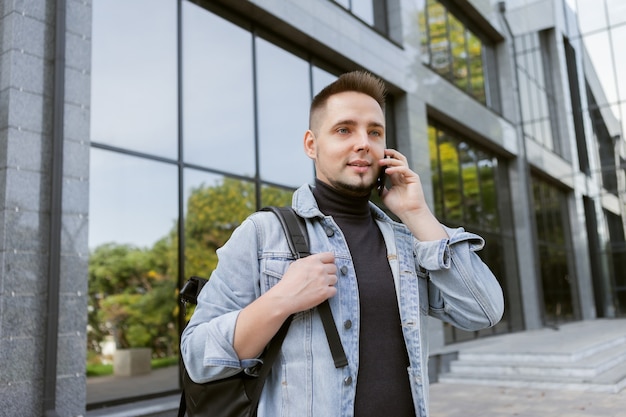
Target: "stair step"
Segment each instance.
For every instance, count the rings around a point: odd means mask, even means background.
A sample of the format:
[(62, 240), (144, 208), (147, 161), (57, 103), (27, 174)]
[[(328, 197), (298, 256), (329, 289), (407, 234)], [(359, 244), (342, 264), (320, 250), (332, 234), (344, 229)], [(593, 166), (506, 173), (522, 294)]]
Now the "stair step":
[(456, 359), (448, 362), (449, 372), (443, 372), (438, 377), (439, 383), (450, 383), (545, 389), (575, 390), (617, 393), (626, 388), (626, 321), (620, 319), (575, 323), (563, 326), (556, 330), (544, 329), (496, 337), (458, 346), (456, 352)]
[(614, 384), (597, 382), (575, 382), (559, 380), (544, 380), (528, 378), (519, 378), (515, 379), (494, 377), (495, 378), (486, 378), (478, 376), (455, 376), (441, 375), (438, 383), (462, 384), (481, 385), (541, 389), (571, 390), (612, 393), (618, 393), (626, 387), (626, 378), (619, 381)]
[(546, 361), (539, 357), (527, 358), (523, 361), (511, 361), (502, 357), (492, 358), (474, 355), (468, 359), (468, 355), (460, 355), (460, 359), (450, 362), (450, 373), (481, 373), (487, 375), (507, 375), (511, 376), (522, 375), (538, 375), (594, 377), (626, 361), (626, 343), (603, 351), (592, 356), (573, 362), (552, 362)]
[(623, 362), (605, 372), (592, 377), (577, 375), (532, 374), (518, 374), (514, 375), (508, 374), (487, 374), (480, 372), (449, 372), (441, 375), (439, 379), (448, 378), (470, 378), (506, 380), (507, 379), (532, 380), (538, 380), (550, 382), (556, 382), (560, 381), (578, 383), (595, 382), (605, 384), (615, 384), (626, 378), (626, 362)]
[(582, 360), (615, 349), (626, 348), (626, 336), (605, 341), (573, 351), (569, 351), (559, 352), (553, 345), (549, 345), (543, 349), (534, 347), (533, 351), (522, 351), (519, 346), (513, 347), (507, 351), (468, 350), (459, 352), (459, 360), (484, 361), (510, 363), (537, 362), (554, 364), (557, 363), (570, 363)]

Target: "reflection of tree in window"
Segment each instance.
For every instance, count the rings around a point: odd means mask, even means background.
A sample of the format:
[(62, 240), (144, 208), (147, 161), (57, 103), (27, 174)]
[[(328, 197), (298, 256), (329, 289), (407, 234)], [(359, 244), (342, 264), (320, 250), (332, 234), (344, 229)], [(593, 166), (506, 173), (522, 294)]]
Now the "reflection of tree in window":
[(472, 33), (468, 30), (468, 58), (470, 73), (471, 94), (478, 100), (483, 103), (486, 103), (484, 72), (482, 54), (482, 42)]
[(448, 13), (449, 27), (449, 35), (451, 46), (451, 52), (453, 65), (452, 74), (452, 81), (459, 87), (467, 92), (468, 80), (467, 51), (466, 48), (465, 29), (462, 23), (452, 15)]
[(452, 221), (459, 224), (463, 222), (463, 208), (462, 201), (461, 178), (459, 168), (459, 159), (455, 139), (444, 134), (439, 145), (440, 162), (442, 174), (444, 201), (444, 218), (449, 221)]
[(465, 208), (465, 216), (464, 223), (471, 225), (478, 225), (480, 222), (481, 206), (480, 187), (476, 162), (476, 156), (474, 150), (465, 142), (460, 142), (458, 147), (462, 173), (462, 182), (463, 200)]
[(482, 41), (466, 27), (464, 23), (451, 13), (438, 0), (428, 0), (425, 9), (418, 15), (418, 22), (420, 26), (423, 61), (435, 71), (481, 102), (486, 103), (482, 49), (483, 45)]
[(440, 133), (437, 129), (430, 125), (428, 127), (429, 146), (431, 169), (431, 173), (433, 186), (434, 202), (434, 209), (436, 214), (439, 215), (443, 212), (443, 196), (441, 190), (441, 177), (440, 173), (441, 169), (439, 162), (438, 140), (438, 136)]
[(565, 196), (560, 190), (535, 177), (533, 181), (533, 194), (535, 209), (535, 216), (538, 241), (538, 248), (540, 260), (541, 278), (546, 318), (550, 321), (570, 320), (574, 318), (574, 314), (572, 294), (572, 287), (573, 282), (570, 277), (567, 258), (570, 251), (565, 242), (565, 234), (562, 213)]
[[(89, 322), (88, 343), (89, 357), (96, 357), (100, 352), (100, 344), (108, 335), (113, 336), (118, 348), (135, 347), (151, 347), (154, 357), (175, 356), (178, 351), (178, 333), (175, 320), (179, 306), (174, 302), (176, 292), (178, 263), (178, 234), (176, 224), (168, 234), (159, 240), (151, 248), (139, 248), (132, 245), (113, 243), (107, 243), (94, 248), (89, 259)], [(217, 264), (216, 250), (227, 241), (236, 227), (256, 208), (254, 183), (230, 178), (225, 178), (210, 186), (203, 184), (192, 189), (188, 198), (184, 224), (185, 232), (185, 270), (187, 275), (197, 275), (208, 277)], [(263, 187), (264, 205), (286, 205), (290, 200), (292, 191), (275, 187)]]
[(497, 165), (497, 159), (488, 155), (484, 152), (478, 151), (478, 159), (477, 163), (481, 190), (482, 205), (481, 226), (492, 231), (499, 231), (500, 229), (497, 208), (497, 189), (495, 168)]
[(450, 67), (450, 47), (449, 43), (445, 8), (441, 4), (433, 0), (428, 1), (428, 32), (430, 37), (428, 41), (430, 45), (430, 62), (432, 67), (438, 72), (449, 79)]
[(175, 355), (178, 342), (174, 311), (177, 305), (173, 302), (176, 286), (175, 272), (176, 267), (174, 243), (167, 235), (147, 250), (132, 245), (109, 243), (98, 246), (90, 255), (89, 261), (88, 338), (88, 349), (92, 358), (99, 353), (101, 344), (109, 335), (113, 337), (117, 348), (142, 347), (151, 347), (155, 356)]

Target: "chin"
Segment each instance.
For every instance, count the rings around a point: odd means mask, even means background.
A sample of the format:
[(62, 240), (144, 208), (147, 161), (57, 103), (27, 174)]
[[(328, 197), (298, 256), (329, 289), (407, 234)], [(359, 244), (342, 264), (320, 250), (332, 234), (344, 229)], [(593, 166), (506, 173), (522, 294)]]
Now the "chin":
[(332, 186), (343, 193), (354, 196), (368, 196), (371, 192), (375, 185), (376, 184), (350, 184), (337, 181), (332, 183)]

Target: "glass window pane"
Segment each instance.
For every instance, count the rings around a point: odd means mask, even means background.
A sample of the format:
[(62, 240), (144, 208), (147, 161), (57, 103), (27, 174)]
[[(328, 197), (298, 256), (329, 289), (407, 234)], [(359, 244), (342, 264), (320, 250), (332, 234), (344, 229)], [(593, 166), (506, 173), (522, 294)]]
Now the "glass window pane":
[(227, 172), (253, 177), (255, 173), (254, 105), (253, 90), (252, 37), (250, 33), (199, 7), (188, 2), (183, 2), (183, 122), (184, 158), (185, 162), (196, 164)]
[(313, 66), (312, 70), (313, 84), (313, 89), (312, 96), (314, 96), (318, 93), (325, 87), (336, 80), (338, 77), (328, 72), (323, 70), (316, 66)]
[(583, 34), (600, 29), (607, 28), (605, 2), (604, 0), (576, 0), (577, 8), (577, 13), (581, 31)]
[(453, 65), (452, 81), (459, 87), (465, 91), (467, 90), (468, 78), (468, 67), (466, 47), (465, 36), (465, 28), (452, 14), (448, 14), (450, 43)]
[(486, 100), (484, 72), (482, 54), (482, 42), (474, 35), (468, 31), (468, 42), (469, 66), (471, 81), (471, 91), (474, 97), (484, 104)]
[(292, 200), (293, 190), (277, 187), (272, 186), (264, 185), (261, 190), (261, 200), (262, 198), (261, 206), (291, 206)]
[(177, 199), (177, 166), (103, 150), (92, 148), (90, 158), (90, 202), (89, 247), (92, 249), (101, 244), (111, 242), (136, 245), (142, 247), (150, 247), (169, 233), (175, 224), (178, 217)]
[(440, 159), (442, 173), (444, 200), (444, 218), (457, 224), (462, 224), (463, 220), (463, 215), (462, 192), (460, 185), (460, 181), (459, 158), (456, 145), (457, 141), (453, 138), (447, 135), (442, 135), (439, 145)]
[[(115, 379), (87, 378), (87, 403), (101, 403), (178, 389), (178, 332), (176, 322), (177, 303), (176, 298), (178, 260), (177, 231), (177, 166), (98, 149), (92, 148), (90, 165), (89, 280), (87, 348), (88, 365), (101, 369), (107, 366), (114, 375), (143, 381), (147, 378), (160, 381), (156, 384), (149, 383), (139, 384), (131, 391), (122, 393), (115, 389)], [(150, 363), (158, 359), (163, 368), (151, 369)], [(137, 359), (148, 365), (145, 369), (132, 363)], [(92, 384), (99, 384), (99, 390), (91, 390)], [(102, 384), (111, 384), (111, 389), (102, 388)]]
[(465, 141), (458, 144), (463, 192), (464, 211), (465, 215), (464, 221), (466, 224), (474, 226), (479, 225), (481, 213), (481, 205), (480, 186), (478, 178), (478, 171), (476, 163), (476, 152)]
[[(611, 25), (614, 26), (626, 22), (626, 3), (622, 0), (606, 0), (609, 19)], [(613, 38), (616, 39), (624, 39), (622, 38)]]
[(91, 127), (91, 137), (93, 141), (170, 158), (177, 158), (177, 71), (176, 26), (176, 2), (167, 0), (93, 0)]
[(308, 126), (308, 111), (311, 99), (310, 93), (309, 64), (303, 60), (272, 44), (261, 38), (257, 38), (258, 112), (259, 116), (260, 170), (262, 180), (293, 187), (312, 182), (313, 178), (313, 163), (304, 153), (303, 142), (304, 134)]
[(498, 200), (496, 175), (497, 159), (488, 155), (483, 152), (478, 152), (478, 165), (481, 193), (481, 223), (484, 228), (491, 231), (500, 231), (500, 226), (498, 211)]
[[(591, 60), (594, 64), (594, 70), (597, 74), (609, 103), (613, 103), (618, 101), (617, 90), (614, 80), (613, 70), (614, 66), (611, 54), (608, 32), (604, 31), (593, 35), (584, 36), (584, 42), (587, 52), (590, 56)], [(616, 46), (620, 42), (616, 39)]]
[(197, 275), (208, 278), (217, 265), (216, 250), (225, 244), (236, 227), (241, 224), (246, 217), (256, 210), (254, 182), (240, 180), (199, 171), (188, 169), (184, 171), (185, 225), (185, 269), (186, 275)]
[(430, 62), (433, 69), (447, 78), (450, 72), (451, 59), (450, 56), (446, 14), (446, 9), (439, 3), (435, 1), (429, 0), (427, 7), (428, 21), (430, 40)]
[[(626, 68), (626, 53), (625, 49), (622, 45), (623, 40), (626, 39), (626, 25), (623, 25), (618, 28), (612, 29), (611, 34), (613, 45), (613, 51), (615, 59), (615, 67), (618, 71), (617, 77), (618, 89), (618, 96), (621, 102), (626, 101), (626, 77), (624, 73), (624, 68)], [(624, 3), (625, 9), (626, 11), (626, 3)]]
[(434, 209), (435, 216), (441, 216), (443, 212), (443, 196), (441, 190), (441, 183), (440, 168), (438, 150), (438, 138), (441, 132), (429, 124), (428, 132), (431, 174), (433, 187)]
[(352, 0), (352, 13), (370, 25), (370, 26), (374, 26), (374, 11), (373, 0), (360, 0), (356, 1)]

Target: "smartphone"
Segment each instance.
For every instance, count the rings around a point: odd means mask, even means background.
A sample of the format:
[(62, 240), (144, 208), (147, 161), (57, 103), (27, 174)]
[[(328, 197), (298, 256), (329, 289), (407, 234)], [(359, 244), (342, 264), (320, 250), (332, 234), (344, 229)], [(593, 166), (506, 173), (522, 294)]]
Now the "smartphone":
[(386, 166), (382, 166), (380, 174), (377, 180), (377, 189), (379, 197), (382, 197), (386, 181)]

